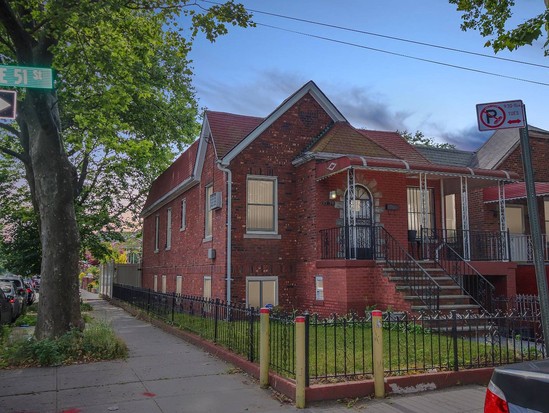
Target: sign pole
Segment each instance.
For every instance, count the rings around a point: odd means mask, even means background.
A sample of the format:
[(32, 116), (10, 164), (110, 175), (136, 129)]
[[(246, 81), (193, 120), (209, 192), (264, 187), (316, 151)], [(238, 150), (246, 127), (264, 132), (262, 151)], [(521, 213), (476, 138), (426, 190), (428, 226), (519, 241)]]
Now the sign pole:
[(526, 115), (526, 110), (525, 105), (522, 106), (525, 126), (520, 129), (520, 140), (527, 198), (527, 203), (533, 247), (533, 257), (540, 305), (542, 329), (544, 337), (545, 349), (545, 355), (547, 358), (549, 347), (549, 297), (547, 279), (546, 275), (541, 230), (539, 219), (538, 209), (531, 153)]

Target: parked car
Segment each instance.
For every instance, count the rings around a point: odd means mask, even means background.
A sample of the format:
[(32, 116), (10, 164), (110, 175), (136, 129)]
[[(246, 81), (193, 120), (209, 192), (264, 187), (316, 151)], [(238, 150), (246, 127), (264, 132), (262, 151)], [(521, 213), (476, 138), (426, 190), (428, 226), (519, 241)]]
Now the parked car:
[(25, 301), (25, 297), (21, 295), (21, 293), (18, 294), (15, 287), (13, 283), (9, 282), (4, 282), (0, 280), (0, 287), (5, 295), (8, 301), (12, 307), (12, 313), (11, 322), (13, 322), (22, 314), (23, 310), (23, 304)]
[(485, 413), (521, 412), (540, 413), (549, 412), (549, 404), (548, 400), (549, 388), (549, 359), (541, 360), (531, 361), (498, 367), (493, 372), (486, 394), (484, 410)]
[(24, 296), (25, 298), (22, 304), (22, 313), (27, 304), (27, 290), (24, 281), (21, 276), (13, 275), (4, 275), (0, 277), (0, 282), (9, 282), (13, 284), (15, 288), (16, 294), (18, 297)]
[(0, 324), (8, 324), (12, 322), (13, 316), (13, 310), (9, 300), (5, 294), (2, 288), (0, 288)]

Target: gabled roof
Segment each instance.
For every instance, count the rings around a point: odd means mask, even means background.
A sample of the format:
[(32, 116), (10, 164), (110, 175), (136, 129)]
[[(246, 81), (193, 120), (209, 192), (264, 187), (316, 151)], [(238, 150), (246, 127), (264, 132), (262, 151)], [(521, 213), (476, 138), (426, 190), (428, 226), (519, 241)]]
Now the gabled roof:
[[(520, 128), (511, 128), (509, 129), (502, 129), (495, 131), (492, 135), (482, 146), (477, 152), (476, 157), (476, 161), (473, 166), (478, 168), (491, 169), (497, 168), (519, 144), (520, 140)], [(549, 138), (549, 131), (544, 130), (530, 125), (528, 128), (531, 136)]]
[(322, 152), (361, 155), (376, 157), (392, 158), (394, 155), (363, 134), (353, 127), (347, 122), (337, 122), (330, 127), (322, 136), (310, 149), (311, 152)]
[(146, 216), (175, 197), (182, 192), (199, 182), (195, 177), (195, 170), (197, 153), (199, 146), (199, 141), (197, 140), (178, 157), (158, 178), (154, 180), (149, 191), (148, 196), (141, 214), (142, 216)]
[(240, 115), (221, 112), (209, 111), (205, 111), (205, 117), (207, 119), (216, 150), (218, 158), (222, 158), (236, 145), (246, 136), (264, 121), (264, 118)]
[(433, 163), (442, 165), (461, 166), (467, 167), (474, 165), (475, 156), (475, 152), (459, 150), (455, 149), (431, 147), (429, 146), (418, 145), (414, 147), (426, 158)]
[(429, 163), (429, 160), (418, 151), (416, 147), (407, 142), (400, 134), (396, 132), (359, 129), (358, 131), (362, 134), (375, 142), (379, 145), (399, 158), (409, 162), (424, 163)]
[(311, 95), (328, 115), (336, 122), (346, 122), (345, 118), (341, 113), (324, 94), (313, 81), (309, 81), (280, 105), (269, 115), (252, 131), (246, 136), (236, 145), (232, 148), (221, 158), (224, 165), (228, 165), (239, 153), (249, 145), (278, 119), (282, 115), (307, 94)]

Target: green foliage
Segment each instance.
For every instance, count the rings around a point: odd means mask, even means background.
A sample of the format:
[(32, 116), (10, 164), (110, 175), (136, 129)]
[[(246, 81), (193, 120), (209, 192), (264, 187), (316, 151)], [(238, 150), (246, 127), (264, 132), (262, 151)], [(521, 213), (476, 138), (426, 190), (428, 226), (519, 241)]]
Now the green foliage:
[(492, 47), (495, 52), (507, 49), (512, 51), (521, 46), (530, 45), (539, 38), (545, 37), (544, 48), (545, 55), (549, 56), (549, 2), (545, 2), (547, 7), (543, 12), (519, 24), (513, 28), (508, 28), (508, 23), (516, 7), (514, 0), (449, 0), (450, 4), (455, 4), (458, 11), (462, 13), (463, 22), (461, 26), (462, 30), (474, 29), (479, 31), (482, 36), (488, 38), (485, 44), (486, 47)]
[(36, 313), (32, 313), (28, 312), (24, 315), (17, 318), (14, 324), (16, 326), (35, 326), (36, 324), (37, 318)]
[(124, 342), (116, 336), (111, 326), (104, 322), (95, 321), (87, 325), (83, 332), (75, 329), (54, 340), (50, 339), (39, 340), (23, 337), (12, 340), (4, 339), (0, 352), (0, 368), (13, 367), (48, 366), (103, 360), (111, 360), (127, 357), (128, 349)]
[[(30, 190), (21, 184), (22, 178), (33, 179), (29, 142), (36, 138), (28, 127), (28, 113), (41, 113), (59, 121), (55, 129), (61, 130), (62, 143), (72, 165), (75, 185), (74, 200), (83, 251), (88, 249), (98, 260), (108, 253), (104, 241), (122, 241), (120, 230), (128, 227), (139, 213), (151, 182), (173, 161), (174, 156), (195, 140), (199, 133), (198, 106), (192, 84), (192, 68), (188, 57), (194, 39), (201, 32), (211, 41), (228, 32), (228, 25), (245, 27), (254, 26), (243, 6), (232, 1), (205, 8), (187, 0), (147, 0), (63, 1), (10, 0), (0, 3), (0, 64), (51, 66), (55, 71), (55, 107), (38, 107), (39, 102), (23, 90), (19, 92), (19, 111), (17, 124), (0, 124), (0, 197), (11, 200), (15, 210), (21, 207), (30, 208), (35, 205), (33, 184), (29, 181)], [(35, 255), (40, 254), (39, 238), (20, 231), (14, 233), (14, 240), (33, 241)], [(24, 189), (24, 196), (15, 193), (14, 187)], [(0, 220), (0, 228), (9, 224)], [(33, 223), (33, 231), (39, 226)]]
[(455, 149), (455, 145), (447, 143), (440, 143), (436, 142), (433, 138), (429, 138), (425, 137), (421, 131), (417, 131), (413, 134), (405, 130), (396, 132), (398, 133), (412, 145), (420, 145), (438, 148), (447, 149)]

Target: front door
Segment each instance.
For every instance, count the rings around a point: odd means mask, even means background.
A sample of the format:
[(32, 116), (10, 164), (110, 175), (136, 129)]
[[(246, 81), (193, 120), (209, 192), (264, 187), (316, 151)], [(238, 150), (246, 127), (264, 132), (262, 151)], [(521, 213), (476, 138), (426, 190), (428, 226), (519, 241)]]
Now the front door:
[(352, 195), (347, 192), (345, 198), (345, 217), (346, 239), (346, 258), (355, 259), (373, 259), (373, 217), (372, 198), (370, 193), (365, 187), (359, 186), (355, 186), (354, 200)]

